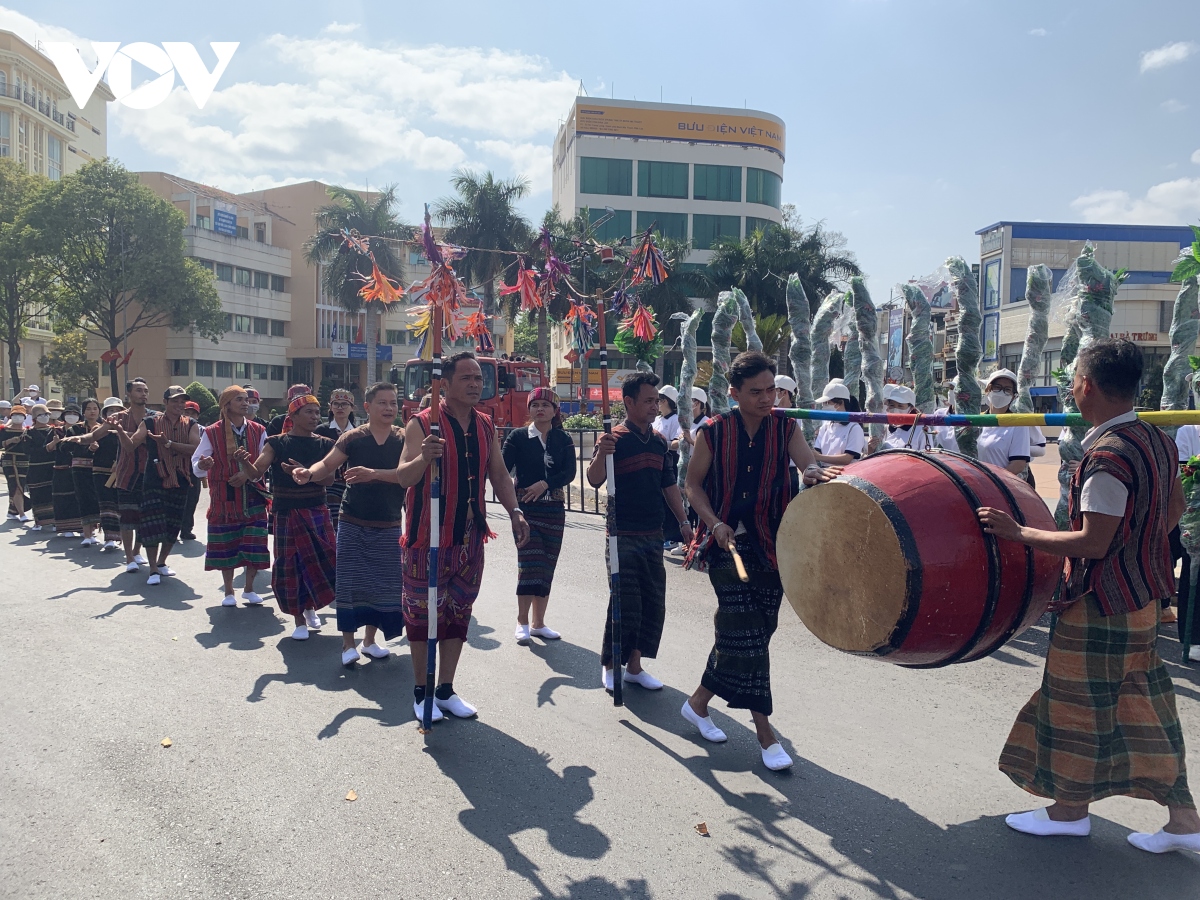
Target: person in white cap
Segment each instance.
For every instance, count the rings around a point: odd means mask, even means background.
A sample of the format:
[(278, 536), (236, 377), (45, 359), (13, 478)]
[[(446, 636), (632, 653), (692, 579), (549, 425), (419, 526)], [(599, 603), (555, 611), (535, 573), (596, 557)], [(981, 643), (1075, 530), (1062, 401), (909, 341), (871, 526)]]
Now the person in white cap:
[[(888, 433), (882, 445), (886, 448), (905, 448), (918, 451), (929, 450), (930, 438), (925, 428), (919, 425), (907, 426), (896, 426), (888, 425)], [(893, 414), (910, 414), (918, 412), (915, 402), (915, 393), (911, 388), (901, 385), (887, 385), (884, 392), (885, 404), (885, 412)]]
[(774, 379), (776, 391), (775, 408), (794, 408), (795, 404), (795, 392), (797, 388), (797, 382), (792, 378), (785, 375), (776, 375)]
[[(677, 415), (678, 390), (669, 384), (659, 389), (658, 404), (659, 414), (652, 424), (652, 430), (666, 440), (669, 449), (668, 460), (672, 468), (677, 469), (679, 457), (678, 450), (678, 441), (683, 433)], [(664, 498), (663, 511), (664, 551), (671, 551), (680, 546), (682, 537), (676, 517)]]
[[(1031, 457), (1029, 428), (1024, 426), (989, 426), (981, 429), (977, 442), (978, 460), (1009, 470), (1016, 475), (1024, 477)], [(1007, 413), (1016, 396), (1017, 380), (1015, 373), (1007, 369), (998, 369), (989, 376), (984, 388), (987, 412), (994, 415)]]
[(11, 413), (12, 403), (6, 400), (0, 400), (0, 428), (6, 427), (8, 419)]
[(707, 393), (699, 387), (693, 387), (691, 392), (692, 404), (692, 423), (690, 431), (690, 436), (693, 442), (698, 429), (710, 421), (711, 410)]
[(28, 410), (35, 404), (40, 403), (45, 403), (45, 399), (41, 397), (39, 385), (31, 384), (26, 388), (26, 395), (20, 399), (20, 404)]
[[(866, 449), (866, 437), (859, 423), (827, 421), (822, 423), (814, 442), (813, 449), (818, 462), (831, 465), (844, 465), (862, 457)], [(843, 379), (835, 378), (828, 383), (822, 395), (814, 401), (818, 408), (831, 409), (835, 411), (856, 411), (857, 405), (852, 399)]]

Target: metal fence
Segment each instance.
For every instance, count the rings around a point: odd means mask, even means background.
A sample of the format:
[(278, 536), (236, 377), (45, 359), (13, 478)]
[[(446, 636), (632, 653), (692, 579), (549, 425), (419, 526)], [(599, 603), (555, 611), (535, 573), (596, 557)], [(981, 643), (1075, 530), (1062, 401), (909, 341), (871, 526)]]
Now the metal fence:
[[(566, 432), (571, 435), (576, 447), (577, 470), (575, 479), (564, 490), (565, 507), (568, 511), (599, 515), (605, 513), (600, 491), (587, 483), (586, 470), (594, 454), (595, 443), (603, 431), (591, 429), (573, 429)], [(501, 446), (513, 427), (497, 428)], [(497, 502), (493, 489), (491, 501)]]

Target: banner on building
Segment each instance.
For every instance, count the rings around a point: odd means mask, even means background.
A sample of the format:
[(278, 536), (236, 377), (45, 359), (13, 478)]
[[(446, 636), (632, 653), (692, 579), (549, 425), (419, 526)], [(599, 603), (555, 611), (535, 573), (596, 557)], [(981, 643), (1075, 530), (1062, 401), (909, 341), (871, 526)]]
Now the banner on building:
[(998, 359), (999, 343), (999, 312), (986, 314), (983, 318), (983, 361), (994, 361)]
[(336, 358), (345, 359), (349, 357), (349, 343), (335, 340), (331, 342), (331, 357)]
[(576, 134), (617, 136), (697, 143), (731, 144), (758, 147), (777, 153), (782, 159), (785, 151), (785, 128), (781, 122), (760, 116), (725, 114), (686, 110), (632, 108), (581, 97), (577, 102), (574, 112)]
[(231, 236), (237, 236), (237, 209), (236, 205), (220, 201), (213, 201), (213, 231)]
[(900, 308), (889, 310), (888, 365), (889, 369), (903, 368), (904, 309)]
[[(348, 359), (367, 359), (367, 347), (366, 343), (352, 342), (345, 346), (348, 346)], [(392, 345), (388, 344), (376, 344), (376, 356), (378, 361), (392, 361)]]

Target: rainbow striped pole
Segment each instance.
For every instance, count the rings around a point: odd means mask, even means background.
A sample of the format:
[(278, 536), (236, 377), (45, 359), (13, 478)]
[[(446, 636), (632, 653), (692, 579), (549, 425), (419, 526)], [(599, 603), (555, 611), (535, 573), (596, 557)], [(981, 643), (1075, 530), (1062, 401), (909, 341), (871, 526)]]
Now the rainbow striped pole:
[[(787, 409), (776, 408), (773, 413), (790, 418), (864, 424), (883, 424), (905, 428), (915, 425), (936, 426), (1013, 427), (1019, 426), (1054, 427), (1092, 427), (1081, 415), (1062, 413), (1043, 414), (1023, 413), (967, 415), (951, 414), (907, 414), (850, 412), (831, 410)], [(1138, 419), (1157, 426), (1175, 426), (1200, 424), (1200, 410), (1159, 410), (1137, 412)]]

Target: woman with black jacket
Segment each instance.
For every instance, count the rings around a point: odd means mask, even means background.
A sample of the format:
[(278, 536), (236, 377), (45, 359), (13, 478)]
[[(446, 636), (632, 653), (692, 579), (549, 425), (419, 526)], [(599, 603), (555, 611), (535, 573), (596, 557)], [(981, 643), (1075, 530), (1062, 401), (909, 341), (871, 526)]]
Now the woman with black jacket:
[(577, 463), (574, 441), (563, 429), (557, 396), (548, 388), (538, 388), (530, 393), (528, 400), (530, 423), (527, 428), (516, 428), (508, 434), (503, 446), (503, 459), (516, 484), (520, 508), (529, 524), (530, 534), (528, 542), (518, 550), (518, 622), (514, 633), (518, 643), (528, 644), (532, 636), (555, 641), (561, 635), (546, 626), (544, 619), (565, 525), (564, 489), (575, 477)]

